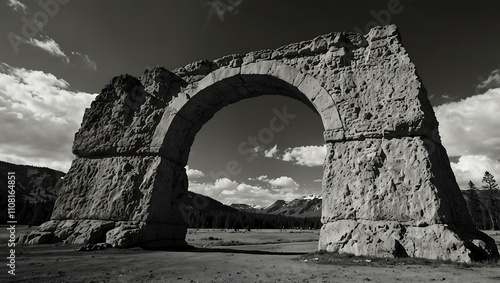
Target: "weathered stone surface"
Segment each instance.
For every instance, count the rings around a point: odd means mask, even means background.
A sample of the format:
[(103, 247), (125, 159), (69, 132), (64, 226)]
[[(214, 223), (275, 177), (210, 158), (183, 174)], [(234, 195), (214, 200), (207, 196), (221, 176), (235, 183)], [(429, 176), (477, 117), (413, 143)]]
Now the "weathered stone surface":
[(86, 109), (80, 130), (76, 133), (72, 151), (78, 156), (112, 156), (118, 154), (141, 153), (155, 152), (149, 146), (151, 137), (167, 104), (179, 90), (186, 83), (176, 75), (163, 68), (153, 68), (145, 71), (140, 79), (127, 75), (116, 77), (106, 86), (92, 103), (91, 108)]
[[(83, 158), (75, 159), (70, 170), (64, 180), (63, 187), (60, 192), (51, 219), (57, 220), (74, 219), (87, 219), (121, 221), (148, 221), (166, 223), (179, 223), (178, 215), (174, 215), (171, 211), (178, 209), (176, 205), (177, 201), (184, 196), (187, 191), (187, 178), (184, 167), (180, 167), (159, 156), (118, 156), (97, 159)], [(169, 190), (161, 189), (165, 187), (173, 188)]]
[(415, 257), (463, 262), (480, 261), (498, 257), (498, 252), (494, 240), (472, 227), (463, 227), (445, 224), (436, 224), (423, 227), (410, 226), (394, 221), (348, 220), (340, 220), (327, 223), (322, 227), (318, 249), (330, 252), (383, 257)]
[[(180, 167), (160, 156), (119, 156), (96, 159), (80, 158), (75, 159), (70, 170), (64, 179), (64, 183), (52, 215), (52, 220), (42, 224), (32, 236), (19, 239), (22, 244), (50, 242), (44, 239), (50, 234), (61, 241), (74, 244), (92, 244), (100, 242), (107, 242), (119, 247), (127, 247), (137, 245), (153, 245), (161, 241), (170, 241), (177, 246), (182, 246), (186, 231), (186, 227), (179, 208), (180, 200), (187, 194), (187, 178), (184, 167)], [(41, 240), (37, 238), (40, 231), (46, 237)], [(165, 191), (164, 187), (171, 188)]]
[(191, 146), (198, 131), (221, 108), (244, 99), (262, 95), (282, 95), (302, 101), (320, 116), (324, 127), (324, 137), (329, 147), (329, 156), (325, 159), (323, 185), (323, 227), (320, 237), (319, 250), (381, 256), (411, 256), (465, 261), (498, 258), (498, 251), (489, 238), (474, 228), (450, 167), (446, 153), (440, 142), (436, 119), (424, 88), (402, 44), (396, 26), (374, 27), (366, 36), (354, 33), (332, 33), (276, 49), (231, 55), (212, 61), (204, 60), (192, 63), (171, 72), (162, 68), (148, 69), (140, 79), (125, 75), (114, 78), (86, 111), (80, 131), (76, 134), (73, 150), (78, 157), (67, 174), (50, 222), (41, 226), (40, 230), (23, 238), (21, 242), (33, 242), (34, 237), (51, 237), (73, 243), (106, 242), (120, 247), (139, 246), (153, 247), (183, 246), (186, 229), (178, 201), (188, 190), (185, 170)]
[(60, 239), (55, 236), (52, 232), (35, 231), (29, 234), (25, 234), (18, 237), (17, 242), (23, 244), (50, 244), (60, 242)]
[(346, 219), (384, 221), (396, 221), (407, 225), (420, 226), (426, 226), (434, 224), (452, 224), (475, 227), (467, 209), (463, 209), (466, 205), (451, 170), (447, 156), (442, 146), (434, 143), (425, 137), (405, 137), (389, 139), (368, 139), (360, 141), (351, 141), (329, 144), (327, 159), (324, 169), (323, 187), (324, 185), (322, 219), (323, 223)]
[(47, 244), (62, 241), (66, 243), (86, 245), (87, 244), (107, 243), (115, 247), (125, 248), (135, 246), (140, 246), (148, 248), (171, 247), (182, 247), (187, 245), (184, 239), (187, 229), (185, 224), (171, 224), (136, 221), (116, 221), (94, 220), (51, 220), (49, 225), (43, 225), (36, 231), (26, 235), (22, 235), (17, 241), (22, 244)]
[(147, 248), (160, 248), (165, 247), (174, 248), (186, 246), (185, 237), (187, 230), (186, 224), (167, 224), (157, 223), (135, 222), (120, 222), (117, 227), (111, 230), (106, 233), (106, 243), (112, 244), (113, 246), (124, 247), (128, 247), (139, 246)]
[(368, 139), (357, 141), (346, 141), (329, 144), (324, 170), (322, 219), (323, 225), (320, 236), (319, 249), (332, 252), (389, 257), (418, 257), (466, 262), (498, 258), (498, 251), (493, 240), (475, 228), (450, 167), (449, 161), (443, 146), (425, 137), (418, 136), (387, 139)]

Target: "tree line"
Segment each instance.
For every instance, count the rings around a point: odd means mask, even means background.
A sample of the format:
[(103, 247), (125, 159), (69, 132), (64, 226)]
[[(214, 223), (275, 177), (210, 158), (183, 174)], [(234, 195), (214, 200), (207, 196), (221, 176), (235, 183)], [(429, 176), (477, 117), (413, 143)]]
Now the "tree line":
[(292, 229), (296, 228), (307, 229), (319, 229), (321, 225), (320, 217), (296, 217), (280, 215), (240, 211), (231, 211), (209, 210), (207, 209), (199, 210), (192, 208), (183, 210), (184, 217), (188, 228), (202, 228), (235, 229)]
[(464, 193), (469, 211), (476, 225), (480, 229), (485, 229), (500, 230), (500, 218), (499, 211), (500, 193), (499, 186), (493, 175), (487, 171), (486, 171), (482, 179), (482, 190), (479, 190), (475, 184), (470, 180)]
[[(15, 219), (13, 219), (17, 221), (17, 224), (24, 225), (39, 225), (49, 220), (54, 206), (54, 201), (47, 200), (47, 201), (34, 202), (30, 202), (26, 200), (16, 200), (16, 206), (15, 208), (16, 212)], [(0, 199), (0, 223), (7, 223), (8, 198), (2, 196)]]

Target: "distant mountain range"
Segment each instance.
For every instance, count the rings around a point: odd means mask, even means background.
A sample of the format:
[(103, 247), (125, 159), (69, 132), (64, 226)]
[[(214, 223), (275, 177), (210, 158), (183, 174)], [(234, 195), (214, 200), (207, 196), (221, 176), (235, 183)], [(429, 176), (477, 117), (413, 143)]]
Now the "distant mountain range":
[(318, 196), (306, 196), (287, 202), (283, 200), (278, 200), (269, 206), (264, 208), (259, 208), (254, 205), (239, 203), (232, 204), (228, 206), (212, 198), (192, 192), (188, 192), (187, 198), (183, 199), (184, 204), (192, 208), (222, 211), (228, 212), (235, 211), (239, 211), (255, 213), (269, 214), (299, 217), (321, 217), (321, 198)]
[(56, 198), (65, 173), (48, 168), (24, 165), (18, 165), (6, 162), (0, 161), (0, 180), (1, 195), (7, 191), (7, 181), (8, 172), (15, 172), (16, 182), (16, 200), (24, 200), (33, 203), (48, 201), (54, 202)]
[(241, 211), (271, 214), (290, 216), (301, 217), (321, 217), (321, 207), (322, 201), (321, 196), (313, 195), (307, 195), (287, 202), (283, 200), (278, 200), (269, 206), (264, 208), (257, 208), (254, 206), (246, 204), (231, 204), (230, 207), (237, 209)]
[(20, 224), (38, 225), (49, 219), (59, 190), (62, 184), (62, 179), (65, 173), (55, 170), (47, 168), (14, 164), (0, 161), (0, 223), (6, 223), (7, 219), (8, 199), (7, 177), (10, 172), (14, 172), (15, 176), (16, 209), (15, 220)]
[(207, 210), (219, 211), (230, 212), (235, 212), (239, 210), (235, 208), (228, 206), (212, 198), (199, 194), (189, 191), (186, 198), (182, 199), (182, 203), (188, 207), (200, 210), (206, 209)]

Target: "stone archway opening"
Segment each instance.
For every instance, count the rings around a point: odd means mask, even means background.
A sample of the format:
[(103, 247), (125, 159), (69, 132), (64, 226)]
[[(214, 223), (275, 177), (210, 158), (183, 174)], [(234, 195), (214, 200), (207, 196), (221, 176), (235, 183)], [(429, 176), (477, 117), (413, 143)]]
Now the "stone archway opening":
[[(164, 116), (162, 123), (168, 124), (168, 129), (164, 139), (162, 155), (177, 164), (186, 166), (190, 150), (196, 135), (203, 125), (211, 119), (216, 112), (229, 105), (245, 99), (266, 95), (278, 95), (288, 97), (302, 102), (320, 116), (322, 112), (332, 113), (337, 112), (333, 101), (326, 93), (322, 94), (317, 94), (311, 98), (292, 85), (281, 79), (267, 75), (238, 75), (219, 81), (208, 87), (192, 95), (180, 108), (178, 112), (171, 116)], [(322, 116), (322, 120), (324, 128), (341, 127), (341, 120), (333, 121), (330, 116)], [(290, 115), (285, 107), (276, 111), (277, 119), (282, 119), (287, 125), (290, 120)], [(331, 104), (324, 103), (325, 100), (330, 100)]]
[[(238, 227), (255, 229), (270, 228), (283, 228), (283, 226), (271, 226), (278, 221), (272, 213), (266, 216), (264, 208), (274, 203), (278, 206), (284, 201), (288, 202), (306, 195), (321, 196), (321, 179), (323, 158), (316, 158), (315, 163), (319, 159), (321, 163), (311, 165), (312, 160), (307, 160), (307, 164), (283, 160), (286, 148), (290, 152), (292, 148), (297, 150), (306, 145), (317, 145), (319, 150), (323, 151), (323, 126), (319, 115), (299, 100), (284, 96), (270, 94), (243, 100), (223, 108), (209, 121), (199, 131), (192, 146), (188, 163), (188, 180), (192, 173), (197, 171), (196, 178), (190, 179), (188, 190), (190, 206), (185, 206), (184, 210), (189, 216), (188, 228), (230, 228), (222, 221), (212, 221), (212, 216), (227, 217), (229, 211), (215, 212), (220, 206), (214, 205), (213, 201), (193, 193), (204, 195), (228, 205), (233, 204), (243, 204), (232, 206), (245, 211), (238, 213), (246, 224)], [(290, 215), (290, 224), (285, 224), (287, 228), (320, 228), (320, 209), (312, 213), (307, 206), (307, 225), (299, 221), (292, 220), (291, 217), (300, 217)], [(255, 212), (261, 214), (258, 219), (273, 219), (264, 227), (253, 217), (242, 217), (242, 213)], [(275, 146), (280, 150), (274, 155), (265, 157), (265, 150), (269, 150)], [(250, 208), (246, 210), (245, 204), (257, 205), (257, 209)], [(206, 222), (195, 222), (200, 218), (210, 219)], [(261, 149), (257, 154), (254, 150), (255, 146)], [(309, 203), (318, 203), (317, 198)], [(199, 223), (206, 223), (204, 227)], [(239, 211), (233, 208), (234, 213)]]
[[(205, 76), (197, 86), (196, 90), (188, 94), (181, 93), (166, 110), (155, 132), (153, 143), (160, 144), (159, 151), (162, 156), (169, 165), (169, 170), (174, 171), (172, 181), (173, 187), (167, 185), (170, 206), (162, 206), (163, 199), (157, 198), (151, 199), (151, 205), (157, 207), (154, 220), (158, 221), (174, 223), (181, 226), (184, 222), (184, 216), (181, 207), (188, 190), (188, 182), (184, 168), (187, 164), (191, 147), (198, 132), (214, 115), (218, 111), (227, 106), (242, 100), (265, 95), (280, 95), (300, 101), (310, 108), (320, 116), (325, 130), (343, 132), (342, 123), (334, 102), (332, 98), (316, 79), (301, 73), (291, 67), (278, 64), (274, 62), (266, 62), (250, 64), (246, 73), (241, 75), (242, 69), (238, 68), (228, 69), (221, 72), (216, 71)], [(257, 74), (270, 67), (279, 68), (280, 72), (271, 76), (264, 71), (265, 75)], [(285, 107), (276, 113), (278, 119), (285, 120), (289, 118)], [(203, 83), (204, 79), (209, 82)]]
[(329, 147), (323, 173), (323, 193), (322, 226), (318, 249), (330, 252), (389, 257), (407, 256), (467, 262), (500, 258), (494, 240), (476, 229), (451, 169), (448, 157), (439, 137), (437, 121), (423, 85), (394, 25), (374, 27), (365, 35), (349, 32), (332, 33), (278, 48), (226, 56), (212, 61), (205, 60), (192, 63), (171, 72), (163, 68), (148, 69), (139, 79), (128, 75), (115, 77), (100, 93), (85, 114), (73, 145), (73, 153), (77, 156), (65, 178), (50, 220), (41, 225), (37, 231), (20, 238), (20, 242), (29, 244), (60, 241), (76, 244), (106, 242), (119, 247), (185, 247), (186, 228), (178, 209), (178, 199), (188, 189), (185, 167), (194, 137), (204, 123), (224, 105), (261, 94), (276, 93), (297, 99), (309, 105), (320, 115), (325, 129), (323, 138)]

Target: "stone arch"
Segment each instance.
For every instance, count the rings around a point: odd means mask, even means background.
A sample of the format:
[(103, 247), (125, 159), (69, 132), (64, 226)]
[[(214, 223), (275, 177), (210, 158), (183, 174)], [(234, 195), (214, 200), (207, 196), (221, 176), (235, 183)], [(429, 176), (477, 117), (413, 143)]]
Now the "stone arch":
[(222, 68), (212, 72), (199, 81), (194, 91), (181, 93), (165, 112), (155, 131), (152, 142), (152, 147), (158, 148), (161, 155), (175, 163), (183, 166), (187, 165), (188, 154), (196, 134), (205, 123), (209, 121), (217, 111), (228, 105), (244, 99), (265, 95), (281, 95), (301, 101), (318, 114), (321, 118), (325, 131), (332, 131), (343, 132), (341, 119), (332, 96), (322, 87), (320, 82), (310, 75), (301, 72), (295, 68), (275, 61), (263, 61), (250, 64), (242, 68)]
[(139, 246), (168, 248), (185, 246), (186, 227), (179, 202), (187, 187), (185, 166), (192, 140), (199, 129), (214, 113), (226, 104), (264, 93), (275, 92), (303, 101), (321, 116), (325, 130), (324, 138), (329, 150), (324, 164), (323, 184), (322, 227), (317, 249), (330, 252), (389, 257), (407, 256), (468, 262), (473, 260), (498, 259), (499, 255), (494, 240), (475, 228), (450, 166), (446, 151), (440, 141), (437, 122), (425, 89), (402, 43), (397, 27), (373, 27), (367, 35), (345, 32), (332, 33), (278, 48), (226, 56), (212, 61), (204, 60), (192, 63), (171, 72), (163, 68), (149, 69), (139, 78), (126, 75), (113, 78), (86, 111), (73, 145), (73, 153), (77, 156), (63, 182), (50, 220), (31, 233), (20, 237), (19, 242), (31, 244), (61, 241), (77, 244), (105, 242), (121, 247)]

